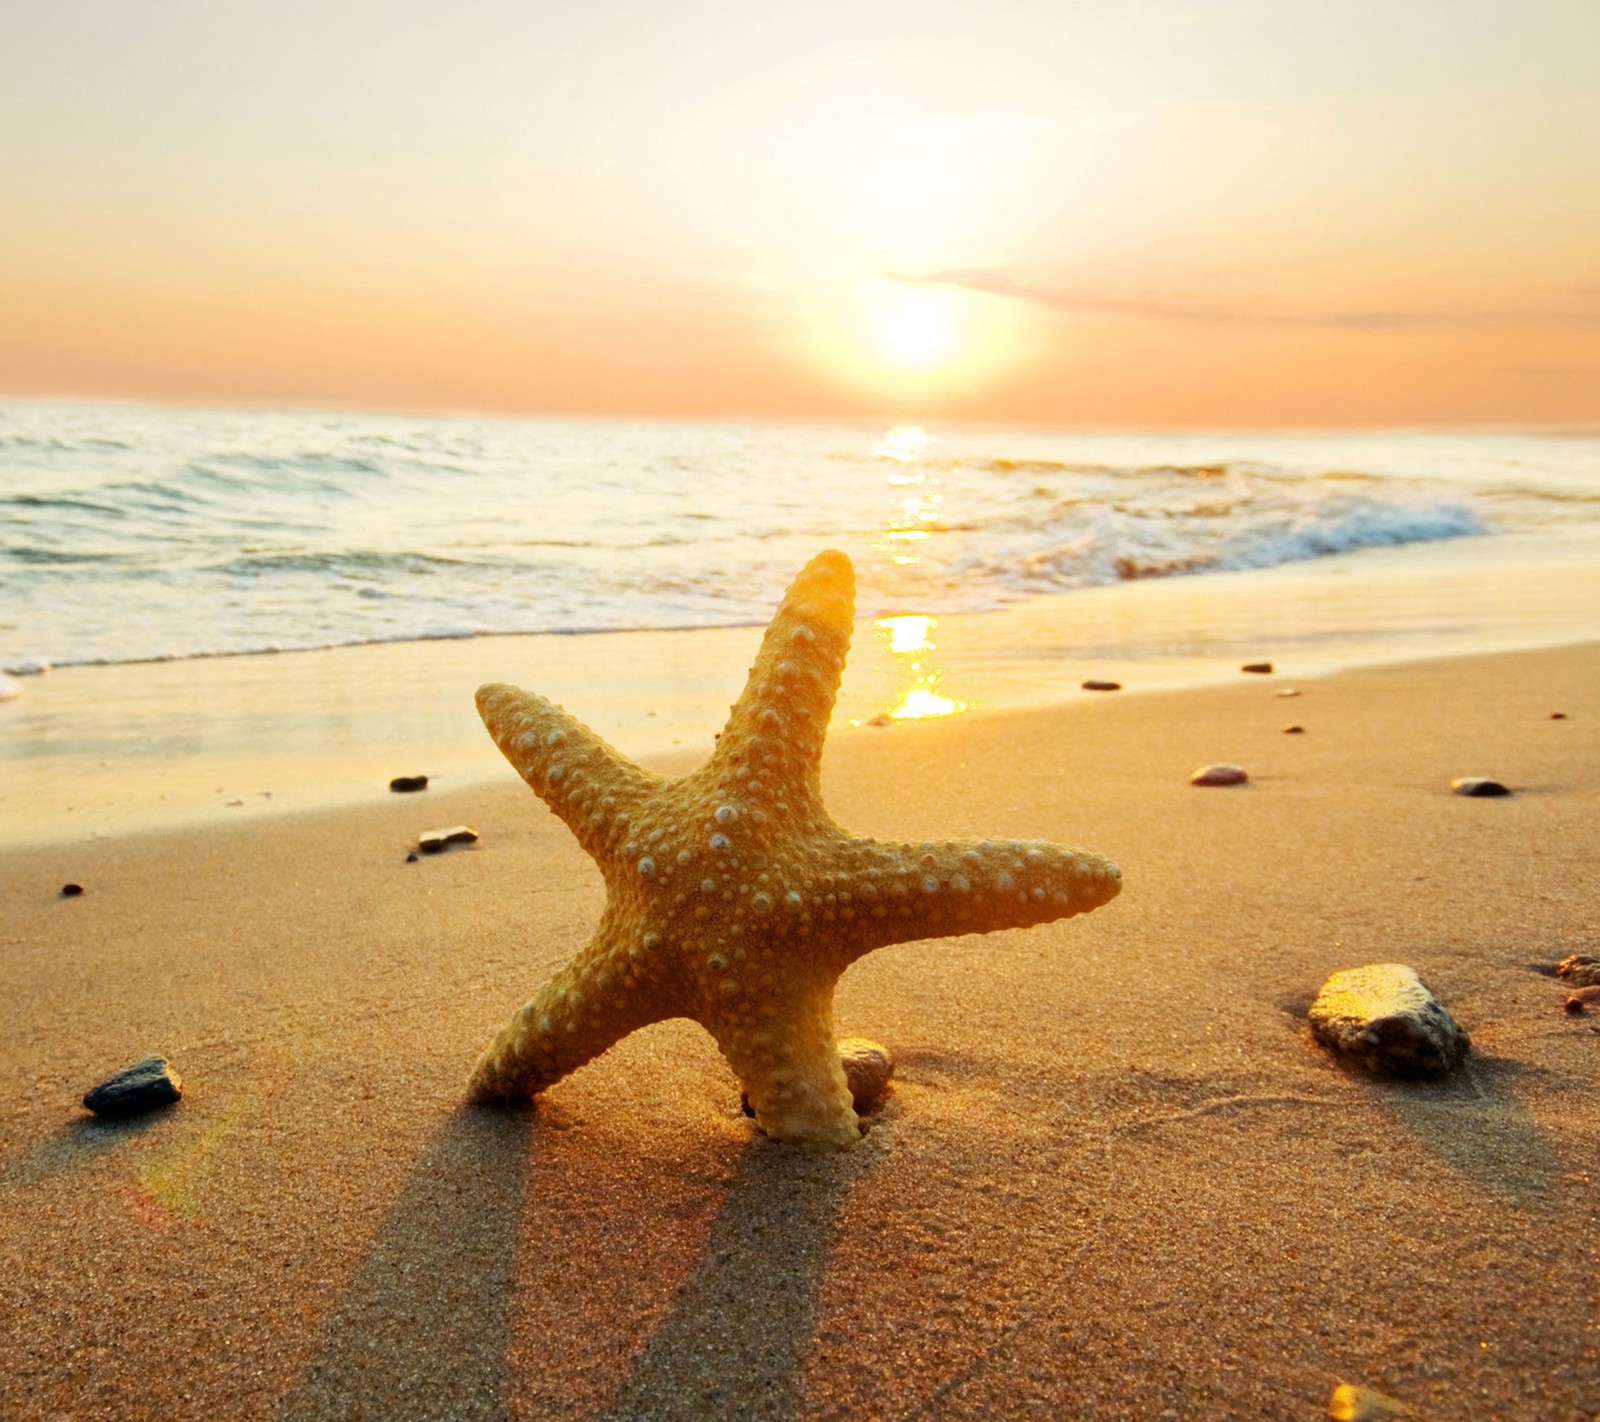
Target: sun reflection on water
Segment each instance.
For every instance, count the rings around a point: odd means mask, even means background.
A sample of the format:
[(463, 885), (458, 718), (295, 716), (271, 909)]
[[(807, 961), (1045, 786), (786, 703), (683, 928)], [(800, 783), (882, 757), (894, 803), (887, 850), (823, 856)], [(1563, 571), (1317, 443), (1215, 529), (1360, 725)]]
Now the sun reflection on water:
[(946, 695), (941, 688), (942, 674), (931, 665), (928, 656), (937, 646), (931, 635), (937, 627), (937, 619), (927, 615), (907, 614), (876, 619), (874, 626), (886, 638), (888, 650), (896, 660), (902, 689), (896, 704), (886, 712), (894, 720), (923, 719), (953, 715), (969, 709), (968, 704)]

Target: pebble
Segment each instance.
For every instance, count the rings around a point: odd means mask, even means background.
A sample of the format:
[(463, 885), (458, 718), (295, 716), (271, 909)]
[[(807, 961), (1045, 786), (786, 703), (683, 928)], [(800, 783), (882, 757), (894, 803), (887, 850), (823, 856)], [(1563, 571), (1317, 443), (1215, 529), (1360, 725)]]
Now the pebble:
[(389, 783), (390, 792), (405, 793), (421, 791), (428, 787), (429, 779), (427, 775), (396, 776)]
[(1293, 698), (1301, 696), (1299, 689), (1290, 687), (1278, 690), (1273, 694), (1277, 697), (1282, 698)]
[(1231, 786), (1246, 783), (1249, 775), (1243, 768), (1232, 764), (1219, 763), (1206, 766), (1193, 773), (1189, 782), (1192, 786)]
[(1550, 714), (1549, 719), (1554, 720), (1563, 720), (1568, 719), (1567, 713), (1563, 712), (1555, 712)]
[(1490, 778), (1473, 776), (1454, 779), (1451, 783), (1451, 789), (1455, 794), (1472, 797), (1498, 797), (1507, 796), (1513, 793), (1503, 784)]
[(1409, 1406), (1395, 1398), (1372, 1389), (1354, 1385), (1341, 1384), (1334, 1389), (1328, 1405), (1328, 1415), (1332, 1422), (1388, 1422), (1392, 1419), (1407, 1419), (1415, 1415)]
[(1304, 734), (1304, 727), (1299, 724), (1290, 724), (1282, 727), (1282, 734)]
[(1269, 661), (1244, 663), (1240, 669), (1242, 673), (1260, 674), (1265, 675), (1274, 673), (1274, 665)]
[[(844, 1038), (838, 1043), (847, 1084), (851, 1090), (853, 1107), (859, 1116), (870, 1114), (881, 1106), (894, 1070), (892, 1054), (883, 1044), (864, 1038)], [(740, 1103), (743, 1114), (753, 1118), (754, 1113), (747, 1096), (742, 1093)]]
[(1556, 975), (1574, 987), (1582, 987), (1600, 985), (1600, 957), (1583, 954), (1573, 954), (1561, 960), (1555, 968)]
[(1081, 682), (1081, 689), (1088, 691), (1112, 692), (1122, 690), (1122, 683), (1112, 680), (1087, 679)]
[(872, 727), (887, 727), (893, 724), (892, 718), (886, 713), (879, 712), (866, 720), (865, 724)]
[(887, 1047), (869, 1039), (852, 1037), (839, 1040), (839, 1048), (843, 1067), (858, 1115), (864, 1115), (876, 1110), (881, 1103), (894, 1071), (893, 1058)]
[(477, 842), (479, 836), (476, 830), (464, 825), (458, 825), (440, 829), (422, 832), (418, 838), (418, 848), (424, 853), (434, 854), (442, 852), (448, 845)]
[(106, 1118), (124, 1118), (177, 1102), (182, 1095), (182, 1082), (163, 1056), (153, 1055), (128, 1067), (92, 1088), (82, 1099), (82, 1104), (93, 1113)]
[(409, 852), (406, 857), (406, 863), (414, 863), (419, 861), (419, 854), (416, 852)]
[(47, 658), (32, 657), (18, 660), (7, 664), (4, 668), (4, 672), (13, 676), (41, 675), (51, 670), (52, 664)]
[(1471, 1045), (1468, 1037), (1408, 965), (1383, 962), (1333, 973), (1324, 983), (1308, 1014), (1315, 1037), (1333, 1051), (1353, 1056), (1374, 1072), (1400, 1077), (1432, 1076), (1447, 1072), (1463, 1062)]
[(60, 892), (62, 897), (69, 898), (80, 896), (85, 892), (83, 886), (75, 882), (70, 882), (63, 885)]
[(1578, 1015), (1583, 1014), (1589, 1007), (1600, 1005), (1600, 985), (1581, 987), (1569, 996), (1565, 1003), (1565, 1009), (1569, 1014)]

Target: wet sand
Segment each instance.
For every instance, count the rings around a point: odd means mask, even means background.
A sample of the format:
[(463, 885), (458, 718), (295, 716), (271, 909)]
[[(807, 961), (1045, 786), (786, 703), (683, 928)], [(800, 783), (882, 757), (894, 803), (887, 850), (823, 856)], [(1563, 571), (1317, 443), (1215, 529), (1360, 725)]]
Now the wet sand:
[[(1280, 700), (1281, 676), (835, 735), (824, 769), (829, 809), (850, 829), (894, 838), (985, 834), (1055, 838), (1116, 856), (1127, 877), (1122, 897), (1088, 917), (1027, 931), (898, 946), (870, 955), (841, 982), (837, 1027), (888, 1042), (899, 1060), (895, 1091), (853, 1153), (810, 1158), (764, 1142), (738, 1110), (738, 1087), (703, 1031), (683, 1022), (646, 1029), (521, 1112), (461, 1107), (459, 1093), (478, 1050), (539, 979), (584, 938), (602, 901), (598, 875), (566, 831), (506, 769), (499, 780), (345, 807), (7, 850), (0, 857), (0, 929), (7, 999), (0, 1045), (0, 1414), (19, 1417), (1302, 1418), (1320, 1416), (1339, 1381), (1381, 1388), (1432, 1418), (1578, 1419), (1600, 1414), (1600, 1018), (1566, 1016), (1561, 986), (1532, 968), (1600, 945), (1600, 644), (1341, 672)], [(1329, 971), (1382, 959), (1412, 963), (1472, 1036), (1475, 1052), (1459, 1076), (1439, 1084), (1387, 1084), (1338, 1068), (1309, 1039), (1303, 1011)], [(126, 1125), (94, 1124), (76, 1104), (88, 1084), (151, 1049), (167, 1053), (187, 1084), (180, 1106)], [(406, 864), (417, 831), (463, 820), (483, 832), (478, 846)], [(1249, 767), (1247, 787), (1194, 790), (1188, 772), (1219, 759)], [(1490, 774), (1517, 790), (1505, 801), (1451, 796), (1450, 778)], [(397, 745), (392, 771), (425, 769)]]

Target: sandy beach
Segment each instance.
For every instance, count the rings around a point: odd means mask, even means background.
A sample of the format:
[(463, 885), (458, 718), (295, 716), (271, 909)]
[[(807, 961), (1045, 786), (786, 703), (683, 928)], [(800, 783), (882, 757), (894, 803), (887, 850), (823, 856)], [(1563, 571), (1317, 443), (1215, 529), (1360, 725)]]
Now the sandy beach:
[[(588, 935), (603, 896), (592, 862), (515, 776), (349, 805), (5, 850), (0, 866), (7, 1000), (0, 1135), (0, 1412), (15, 1417), (1312, 1418), (1341, 1381), (1380, 1389), (1432, 1418), (1579, 1419), (1600, 1414), (1599, 1018), (1564, 1014), (1565, 990), (1537, 968), (1600, 945), (1593, 867), (1600, 854), (1600, 644), (1361, 669), (1298, 682), (1300, 698), (1279, 699), (1283, 676), (835, 734), (824, 766), (827, 804), (844, 826), (884, 837), (1037, 835), (1113, 854), (1127, 876), (1123, 896), (1091, 916), (1031, 930), (892, 947), (864, 959), (840, 984), (837, 1028), (887, 1042), (899, 1061), (894, 1093), (854, 1152), (813, 1158), (765, 1142), (739, 1111), (737, 1084), (704, 1032), (682, 1021), (639, 1032), (524, 1111), (461, 1106), (474, 1056), (533, 986)], [(1474, 1040), (1468, 1066), (1442, 1084), (1388, 1084), (1338, 1067), (1309, 1039), (1304, 1009), (1331, 970), (1392, 959), (1414, 965)], [(166, 1053), (187, 1084), (179, 1106), (126, 1124), (96, 1124), (77, 1103), (84, 1088), (149, 1050)], [(480, 844), (407, 864), (417, 831), (463, 820)], [(1195, 766), (1224, 759), (1251, 770), (1247, 787), (1201, 790), (1186, 784)], [(1453, 797), (1451, 777), (1493, 775), (1517, 792), (1503, 801)], [(650, 764), (683, 769), (698, 757), (688, 745)]]

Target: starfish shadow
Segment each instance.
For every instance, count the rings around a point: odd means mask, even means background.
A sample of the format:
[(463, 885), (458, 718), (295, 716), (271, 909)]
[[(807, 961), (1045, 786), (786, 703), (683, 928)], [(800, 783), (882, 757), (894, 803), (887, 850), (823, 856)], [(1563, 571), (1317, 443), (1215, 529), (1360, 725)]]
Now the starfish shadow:
[(747, 1147), (691, 1274), (643, 1350), (639, 1353), (606, 1416), (609, 1422), (740, 1419), (784, 1422), (798, 1411), (840, 1204), (865, 1163), (855, 1156), (802, 1154), (759, 1138)]
[(511, 1291), (530, 1156), (531, 1108), (495, 1109), (458, 1107), (419, 1158), (350, 1285), (325, 1324), (317, 1354), (278, 1411), (280, 1422), (319, 1418), (396, 1417), (504, 1418), (508, 1410), (507, 1354)]

